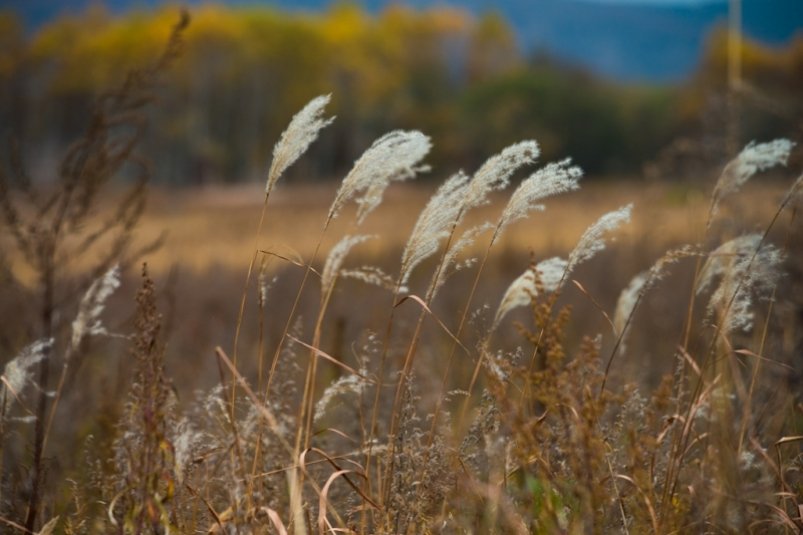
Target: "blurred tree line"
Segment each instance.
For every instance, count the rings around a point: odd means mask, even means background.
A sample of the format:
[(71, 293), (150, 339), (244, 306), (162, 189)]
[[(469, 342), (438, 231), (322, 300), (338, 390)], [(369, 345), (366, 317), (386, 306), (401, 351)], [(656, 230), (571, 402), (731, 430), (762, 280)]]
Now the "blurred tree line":
[[(591, 174), (638, 174), (663, 151), (666, 157), (665, 147), (716, 145), (722, 125), (717, 100), (725, 91), (726, 46), (724, 33), (715, 34), (695, 76), (683, 85), (663, 87), (620, 85), (557, 62), (545, 54), (523, 54), (508, 23), (494, 13), (476, 17), (458, 9), (444, 8), (416, 11), (394, 5), (374, 17), (349, 4), (337, 5), (324, 13), (287, 13), (264, 7), (230, 8), (208, 4), (193, 10), (183, 56), (157, 93), (144, 150), (154, 165), (154, 179), (165, 184), (196, 184), (211, 181), (233, 182), (264, 175), (272, 147), (291, 116), (311, 98), (322, 93), (333, 93), (332, 112), (339, 118), (293, 172), (303, 178), (338, 176), (377, 137), (390, 129), (420, 129), (436, 141), (431, 163), (444, 171), (473, 166), (511, 142), (533, 137), (541, 143), (545, 160), (571, 156)], [(32, 169), (56, 160), (67, 142), (85, 127), (89, 102), (100, 90), (120, 82), (128, 69), (145, 64), (158, 53), (178, 15), (174, 8), (152, 12), (135, 12), (115, 19), (100, 9), (55, 21), (28, 36), (12, 13), (0, 14), (0, 134), (19, 136)], [(745, 80), (761, 80), (761, 86), (743, 84), (745, 122), (740, 133), (747, 139), (789, 135), (800, 139), (803, 78), (803, 38), (784, 51), (772, 51), (746, 42), (743, 53)]]

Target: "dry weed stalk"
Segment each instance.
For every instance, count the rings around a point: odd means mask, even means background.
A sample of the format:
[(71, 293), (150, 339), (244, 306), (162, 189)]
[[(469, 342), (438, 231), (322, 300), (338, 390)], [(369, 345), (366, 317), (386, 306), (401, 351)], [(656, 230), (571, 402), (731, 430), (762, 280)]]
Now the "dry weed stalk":
[[(0, 212), (22, 258), (36, 274), (42, 293), (40, 307), (40, 328), (43, 339), (56, 338), (62, 326), (57, 318), (57, 309), (72, 301), (81, 290), (116, 263), (127, 265), (134, 259), (158, 246), (158, 240), (138, 250), (130, 248), (132, 232), (142, 214), (145, 204), (145, 187), (149, 173), (147, 163), (135, 152), (145, 128), (143, 112), (154, 96), (154, 90), (160, 76), (180, 53), (182, 34), (190, 19), (183, 12), (160, 57), (150, 66), (130, 72), (121, 87), (100, 96), (92, 106), (85, 133), (68, 148), (48, 188), (38, 189), (25, 171), (20, 154), (12, 147), (13, 180), (0, 171)], [(24, 523), (27, 530), (33, 531), (40, 522), (42, 490), (47, 485), (43, 466), (51, 359), (49, 350), (39, 364), (38, 383), (41, 390), (35, 412), (36, 420), (34, 432), (30, 498)], [(102, 193), (110, 180), (124, 170), (133, 172), (134, 184), (118, 205), (109, 211), (108, 220), (93, 218), (104, 204)], [(68, 275), (76, 258), (98, 256), (87, 279), (70, 288)]]

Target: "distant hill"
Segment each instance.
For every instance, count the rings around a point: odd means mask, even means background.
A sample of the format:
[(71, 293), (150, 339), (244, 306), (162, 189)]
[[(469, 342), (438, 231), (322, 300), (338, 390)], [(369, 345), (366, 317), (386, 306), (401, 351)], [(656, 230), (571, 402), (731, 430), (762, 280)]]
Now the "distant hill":
[[(623, 81), (673, 82), (681, 80), (692, 72), (697, 63), (706, 39), (712, 29), (727, 20), (727, 1), (696, 5), (648, 5), (628, 3), (600, 3), (587, 0), (456, 0), (449, 3), (478, 14), (489, 11), (499, 12), (512, 24), (523, 48), (531, 52), (544, 51), (597, 73)], [(745, 34), (769, 45), (779, 45), (787, 42), (798, 32), (803, 32), (803, 0), (743, 0), (743, 17)], [(166, 3), (158, 0), (16, 0), (10, 0), (7, 5), (22, 15), (30, 29), (36, 28), (62, 13), (79, 11), (88, 5), (103, 3), (115, 14), (136, 8), (149, 8)], [(293, 10), (320, 10), (331, 4), (333, 0), (219, 0), (228, 5), (270, 5)], [(395, 0), (365, 0), (358, 3), (375, 12)], [(433, 5), (433, 0), (409, 0), (404, 3), (417, 7)], [(201, 0), (190, 0), (190, 5)]]

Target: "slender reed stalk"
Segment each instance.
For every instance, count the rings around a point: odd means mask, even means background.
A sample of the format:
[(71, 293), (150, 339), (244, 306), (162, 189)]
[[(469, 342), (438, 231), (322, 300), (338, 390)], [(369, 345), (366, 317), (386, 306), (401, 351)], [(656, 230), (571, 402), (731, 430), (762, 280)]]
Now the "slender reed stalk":
[[(768, 236), (782, 213), (798, 191), (803, 175), (794, 182), (794, 183), (779, 205), (771, 220), (758, 240), (745, 268), (736, 282), (734, 290), (720, 312), (720, 319), (715, 326), (713, 336), (703, 359), (699, 366), (701, 370), (705, 370), (713, 359), (716, 346), (725, 327), (724, 320), (737, 298), (756, 259)], [(687, 425), (673, 436), (673, 439), (665, 485), (662, 492), (661, 519), (666, 513), (666, 508), (676, 492), (679, 476), (679, 470), (686, 453), (691, 434)], [(703, 386), (703, 377), (700, 377), (693, 388), (688, 405), (684, 413), (686, 421), (691, 417), (695, 402), (702, 392)], [(693, 292), (699, 282), (696, 276)]]

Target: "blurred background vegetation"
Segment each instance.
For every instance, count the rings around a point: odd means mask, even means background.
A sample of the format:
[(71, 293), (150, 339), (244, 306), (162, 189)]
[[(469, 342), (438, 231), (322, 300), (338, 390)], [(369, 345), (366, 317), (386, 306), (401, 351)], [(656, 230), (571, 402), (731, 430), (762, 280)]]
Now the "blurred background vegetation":
[[(471, 168), (509, 143), (528, 138), (540, 141), (545, 160), (571, 156), (592, 176), (690, 177), (688, 165), (720, 165), (727, 156), (726, 131), (727, 36), (724, 27), (710, 34), (697, 70), (680, 82), (646, 84), (607, 79), (538, 51), (523, 50), (509, 22), (496, 13), (478, 14), (452, 7), (414, 9), (395, 4), (370, 13), (355, 5), (338, 3), (323, 11), (298, 12), (266, 7), (238, 7), (210, 4), (193, 7), (183, 56), (167, 76), (151, 109), (143, 150), (153, 165), (153, 181), (167, 186), (254, 181), (264, 175), (273, 145), (292, 114), (316, 94), (333, 93), (332, 111), (339, 118), (293, 173), (294, 179), (319, 180), (339, 177), (374, 139), (392, 128), (419, 129), (434, 138), (435, 147), (431, 162), (441, 175), (459, 167)], [(34, 180), (45, 180), (68, 142), (85, 128), (89, 106), (97, 93), (122, 81), (128, 69), (149, 63), (158, 53), (177, 17), (175, 6), (113, 14), (96, 5), (81, 13), (57, 17), (30, 31), (13, 10), (0, 14), (0, 131), (3, 141), (16, 136)], [(736, 148), (751, 140), (785, 136), (799, 140), (803, 121), (803, 34), (782, 48), (769, 48), (748, 40), (742, 42), (742, 82), (739, 88), (740, 123)]]

